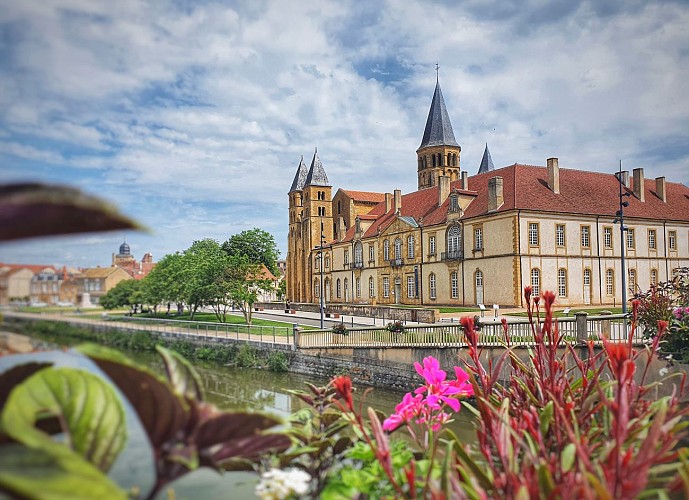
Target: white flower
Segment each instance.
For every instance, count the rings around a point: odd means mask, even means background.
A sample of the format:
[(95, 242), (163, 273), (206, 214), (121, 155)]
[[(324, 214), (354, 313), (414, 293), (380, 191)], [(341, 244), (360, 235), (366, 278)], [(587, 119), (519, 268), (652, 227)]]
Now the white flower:
[(261, 476), (261, 480), (256, 487), (255, 492), (258, 497), (264, 500), (283, 500), (288, 498), (293, 495), (301, 496), (305, 495), (308, 491), (311, 478), (309, 474), (302, 470), (293, 468), (285, 470), (277, 469), (271, 469), (265, 472)]
[(659, 370), (659, 375), (662, 377), (664, 377), (668, 372), (669, 371), (667, 367), (664, 367)]
[(672, 354), (668, 354), (666, 357), (667, 360), (671, 360), (673, 359), (673, 355)]

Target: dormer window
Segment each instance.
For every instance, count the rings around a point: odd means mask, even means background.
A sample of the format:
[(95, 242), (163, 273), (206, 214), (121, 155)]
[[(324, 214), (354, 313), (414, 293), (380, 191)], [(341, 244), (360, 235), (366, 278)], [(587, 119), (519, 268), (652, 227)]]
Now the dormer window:
[(449, 211), (454, 213), (459, 211), (458, 194), (456, 191), (450, 194), (449, 201)]

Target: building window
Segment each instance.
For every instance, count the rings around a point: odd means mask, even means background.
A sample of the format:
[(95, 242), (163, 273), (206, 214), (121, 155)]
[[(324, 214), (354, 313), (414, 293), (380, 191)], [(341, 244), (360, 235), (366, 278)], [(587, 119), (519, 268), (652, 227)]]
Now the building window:
[(341, 298), (342, 294), (341, 281), (338, 277), (336, 284), (336, 296), (338, 299)]
[(449, 204), (448, 211), (454, 213), (458, 212), (459, 210), (458, 196), (456, 192), (454, 192), (450, 194), (449, 199)]
[(482, 290), (484, 282), (483, 281), (483, 275), (482, 271), (478, 270), (475, 273), (475, 286), (477, 290), (480, 289)]
[(607, 269), (606, 272), (606, 295), (611, 296), (615, 295), (614, 294), (614, 270), (612, 269)]
[(636, 270), (631, 268), (628, 271), (628, 284), (629, 290), (633, 293), (637, 292), (636, 291)]
[(605, 227), (603, 228), (604, 234), (604, 247), (607, 248), (612, 248), (612, 228), (610, 227)]
[(583, 285), (586, 287), (590, 287), (591, 283), (591, 271), (588, 267), (584, 269), (583, 281)]
[(320, 282), (316, 281), (314, 283), (314, 294), (316, 298), (320, 298), (320, 290), (319, 283)]
[(590, 248), (590, 226), (581, 226), (581, 246), (585, 248)]
[(415, 296), (414, 276), (412, 275), (408, 275), (407, 278), (407, 294), (408, 298), (414, 298)]
[(448, 230), (447, 237), (447, 250), (450, 255), (455, 255), (459, 253), (460, 249), (460, 225), (454, 225)]
[(375, 296), (375, 282), (373, 277), (369, 277), (369, 296), (370, 298), (374, 298)]
[(375, 248), (373, 244), (370, 244), (369, 247), (369, 262), (375, 262)]
[(632, 228), (627, 228), (627, 248), (630, 249), (634, 249), (635, 247), (635, 240), (634, 229)]
[(354, 257), (355, 265), (358, 266), (362, 266), (363, 264), (363, 247), (362, 243), (359, 241), (355, 244), (354, 249)]
[(326, 255), (325, 258), (325, 268), (328, 269), (329, 269), (330, 265), (330, 259), (329, 255)]
[(344, 261), (345, 267), (348, 263), (349, 265), (349, 253), (348, 249), (345, 249), (344, 252)]
[(390, 284), (389, 277), (385, 276), (384, 278), (383, 276), (383, 297), (385, 298), (389, 298), (390, 292)]
[(657, 269), (651, 269), (650, 274), (650, 285), (653, 286), (657, 285), (658, 281), (658, 273)]
[(361, 297), (361, 284), (360, 279), (358, 276), (355, 281), (356, 295), (357, 299)]
[(436, 237), (434, 236), (430, 236), (429, 239), (429, 255), (435, 255), (436, 253)]
[(561, 297), (567, 297), (567, 270), (561, 267), (558, 271), (558, 295)]
[(474, 229), (474, 248), (477, 252), (483, 249), (482, 227), (478, 227)]
[(400, 238), (397, 238), (394, 243), (394, 251), (395, 259), (401, 259), (402, 253), (402, 242)]
[(656, 249), (656, 230), (654, 229), (649, 229), (648, 232), (648, 243), (649, 249), (654, 250)]
[(415, 236), (411, 235), (408, 238), (408, 256), (409, 260), (414, 258), (414, 237)]
[(319, 271), (320, 269), (320, 264), (321, 256), (322, 255), (318, 254), (314, 257), (314, 266), (316, 271)]
[(453, 271), (450, 276), (451, 286), (451, 296), (453, 299), (457, 299), (459, 297), (458, 292), (458, 273), (455, 271)]
[(436, 284), (436, 275), (432, 272), (429, 277), (429, 282), (430, 298), (432, 299), (436, 299), (437, 295)]
[(389, 240), (384, 240), (383, 245), (383, 260), (385, 261), (389, 261), (389, 253), (390, 247)]
[(676, 235), (676, 231), (669, 231), (668, 234), (668, 245), (670, 250), (676, 251), (677, 249), (677, 245), (676, 241), (677, 239)]
[(539, 246), (539, 228), (538, 223), (529, 223), (529, 229), (528, 233), (529, 243), (530, 246)]
[(537, 268), (533, 268), (531, 271), (531, 280), (532, 296), (537, 298), (540, 294), (540, 270)]
[(565, 245), (565, 225), (560, 224), (556, 224), (556, 245), (560, 247), (566, 246)]

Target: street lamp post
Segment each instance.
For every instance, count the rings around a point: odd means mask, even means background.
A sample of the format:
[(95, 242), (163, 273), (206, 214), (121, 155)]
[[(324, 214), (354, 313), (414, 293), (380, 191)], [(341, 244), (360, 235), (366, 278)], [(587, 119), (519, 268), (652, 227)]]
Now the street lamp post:
[(321, 218), (320, 243), (317, 248), (319, 257), (320, 285), (319, 293), (320, 305), (320, 326), (321, 330), (324, 329), (324, 310), (325, 306), (324, 299), (324, 284), (323, 279), (324, 269), (323, 271), (324, 265), (323, 252), (324, 246), (323, 223)]
[(616, 217), (614, 223), (620, 223), (621, 249), (621, 271), (622, 293), (622, 308), (623, 314), (627, 314), (626, 282), (625, 253), (625, 247), (626, 241), (625, 233), (628, 229), (624, 224), (624, 208), (629, 206), (629, 202), (624, 200), (624, 197), (629, 197), (631, 193), (623, 189), (623, 183), (621, 161), (620, 162), (618, 177), (619, 185), (619, 209), (616, 213)]

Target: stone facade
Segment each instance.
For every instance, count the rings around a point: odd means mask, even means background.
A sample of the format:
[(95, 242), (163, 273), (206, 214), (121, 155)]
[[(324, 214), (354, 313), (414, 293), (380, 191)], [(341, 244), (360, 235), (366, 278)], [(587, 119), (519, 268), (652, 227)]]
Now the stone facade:
[[(456, 143), (440, 88), (437, 84), (421, 145), (417, 151), (418, 190), (411, 193), (376, 193), (339, 189), (333, 198), (322, 163), (315, 154), (309, 174), (318, 166), (321, 176), (308, 175), (302, 160), (289, 193), (290, 217), (287, 260), (288, 300), (318, 304), (322, 293), (326, 304), (434, 306), (469, 306), (479, 304), (522, 306), (522, 289), (529, 284), (538, 291), (554, 290), (560, 305), (621, 305), (623, 273), (627, 295), (672, 278), (674, 268), (689, 266), (689, 187), (666, 181), (664, 177), (645, 179), (643, 169), (612, 174), (560, 168), (558, 158), (548, 158), (545, 166), (514, 164), (495, 170), (487, 146), (478, 173), (472, 176), (460, 168), (460, 146)], [(624, 236), (616, 219), (621, 190), (626, 203)], [(626, 260), (625, 270), (620, 267), (623, 243)]]

